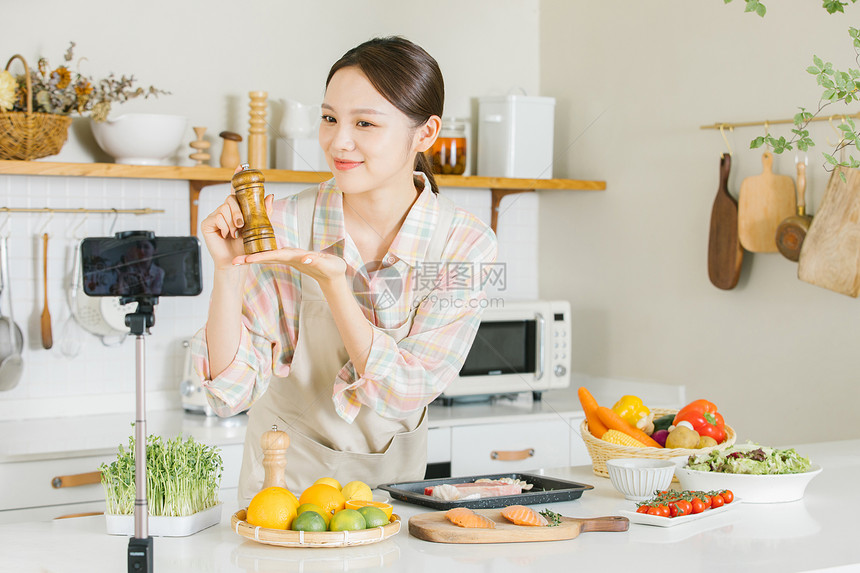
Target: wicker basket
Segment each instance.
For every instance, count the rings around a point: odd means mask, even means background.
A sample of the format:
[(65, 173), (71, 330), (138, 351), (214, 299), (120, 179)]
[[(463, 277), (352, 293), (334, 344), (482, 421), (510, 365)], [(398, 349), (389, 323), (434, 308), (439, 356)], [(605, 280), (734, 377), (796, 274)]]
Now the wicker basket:
[(71, 117), (64, 115), (32, 112), (32, 104), (33, 98), (30, 71), (26, 61), (21, 55), (16, 54), (10, 58), (6, 66), (7, 71), (16, 58), (20, 59), (25, 68), (27, 107), (27, 112), (8, 112), (0, 110), (0, 159), (9, 160), (29, 160), (58, 154), (68, 137), (68, 129), (72, 121)]
[[(609, 477), (605, 462), (609, 459), (633, 458), (668, 459), (679, 456), (688, 456), (694, 454), (706, 453), (713, 450), (721, 450), (735, 443), (736, 434), (732, 428), (727, 425), (725, 426), (727, 437), (723, 443), (709, 448), (694, 449), (676, 448), (671, 449), (651, 447), (642, 448), (623, 446), (607, 442), (592, 435), (588, 429), (587, 421), (583, 420), (580, 427), (580, 433), (590, 455), (592, 459), (593, 474), (604, 477)], [(653, 409), (654, 417), (677, 413), (677, 410)]]

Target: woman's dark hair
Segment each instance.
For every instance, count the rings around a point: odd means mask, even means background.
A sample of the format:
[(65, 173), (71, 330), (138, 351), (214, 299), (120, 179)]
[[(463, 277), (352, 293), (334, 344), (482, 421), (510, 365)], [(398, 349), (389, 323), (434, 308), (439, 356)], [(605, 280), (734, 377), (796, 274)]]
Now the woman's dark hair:
[[(358, 67), (382, 96), (414, 122), (414, 126), (423, 125), (432, 115), (442, 116), (444, 101), (444, 84), (441, 71), (435, 59), (419, 46), (401, 37), (373, 38), (346, 52), (331, 68), (326, 81), (327, 88), (335, 73), (340, 69), (353, 66)], [(415, 170), (423, 172), (427, 177), (434, 193), (438, 193), (438, 186), (432, 173), (429, 161), (423, 153), (417, 153)]]

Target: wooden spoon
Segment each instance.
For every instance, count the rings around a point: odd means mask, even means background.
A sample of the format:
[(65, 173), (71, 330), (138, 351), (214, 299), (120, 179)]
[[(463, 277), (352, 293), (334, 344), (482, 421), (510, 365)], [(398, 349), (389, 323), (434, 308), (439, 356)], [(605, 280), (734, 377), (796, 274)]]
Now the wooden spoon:
[(44, 300), (44, 308), (41, 317), (41, 335), (43, 348), (48, 349), (52, 347), (53, 343), (51, 323), (51, 318), (48, 306), (48, 296), (47, 292), (48, 288), (47, 277), (48, 245), (48, 233), (43, 233), (43, 278)]

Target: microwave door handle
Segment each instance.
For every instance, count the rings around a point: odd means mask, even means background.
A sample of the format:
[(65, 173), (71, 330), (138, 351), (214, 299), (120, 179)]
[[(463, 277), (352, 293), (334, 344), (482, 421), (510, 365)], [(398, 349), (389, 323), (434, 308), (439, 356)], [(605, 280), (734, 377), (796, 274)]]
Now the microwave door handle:
[(543, 315), (540, 313), (536, 313), (536, 343), (538, 355), (536, 359), (537, 369), (535, 379), (539, 381), (542, 377), (544, 372), (544, 346), (545, 342), (543, 337), (545, 321)]

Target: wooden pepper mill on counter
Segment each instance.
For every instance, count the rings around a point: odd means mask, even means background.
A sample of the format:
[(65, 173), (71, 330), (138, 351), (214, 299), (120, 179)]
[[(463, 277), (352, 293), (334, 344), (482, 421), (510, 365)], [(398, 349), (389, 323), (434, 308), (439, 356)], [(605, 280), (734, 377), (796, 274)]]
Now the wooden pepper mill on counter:
[(264, 184), (265, 179), (261, 171), (250, 168), (248, 164), (241, 164), (242, 170), (234, 174), (232, 178), (232, 184), (244, 221), (244, 225), (241, 230), (245, 253), (247, 255), (277, 249), (275, 235), (266, 211), (264, 200), (265, 195)]
[(264, 432), (261, 438), (261, 446), (263, 453), (263, 457), (262, 464), (264, 468), (265, 475), (262, 490), (271, 487), (280, 487), (287, 488), (284, 473), (286, 466), (286, 451), (289, 446), (290, 440), (288, 434), (282, 431), (278, 430), (277, 426), (273, 425), (272, 430)]

